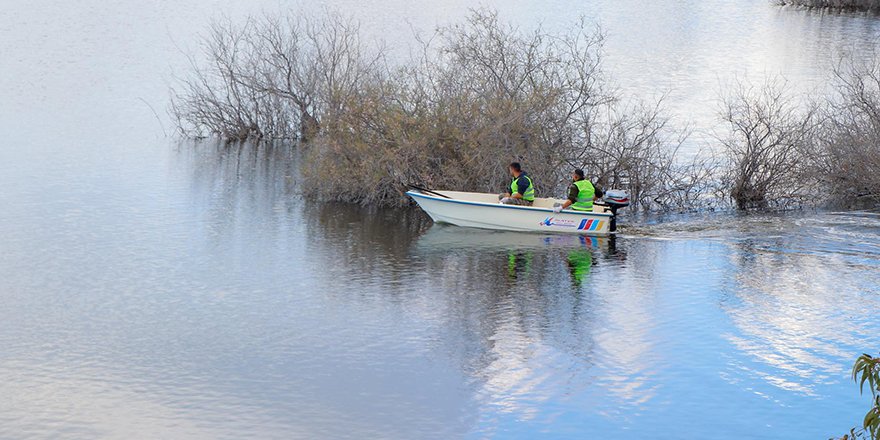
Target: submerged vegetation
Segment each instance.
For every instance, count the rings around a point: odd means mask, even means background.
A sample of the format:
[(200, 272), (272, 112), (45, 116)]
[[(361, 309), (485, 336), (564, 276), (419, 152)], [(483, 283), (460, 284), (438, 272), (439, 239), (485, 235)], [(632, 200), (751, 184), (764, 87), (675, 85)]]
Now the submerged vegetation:
[(572, 167), (583, 168), (600, 186), (627, 189), (637, 207), (683, 210), (730, 205), (740, 209), (783, 208), (818, 205), (867, 206), (880, 202), (880, 150), (880, 57), (844, 57), (834, 73), (835, 96), (805, 97), (791, 93), (783, 79), (773, 78), (759, 84), (740, 81), (721, 94), (719, 120), (727, 129), (718, 136), (719, 143), (686, 160), (678, 153), (689, 132), (677, 128), (664, 109), (662, 98), (647, 100), (623, 96), (605, 76), (602, 63), (604, 37), (600, 29), (580, 19), (564, 32), (554, 34), (539, 27), (524, 30), (502, 22), (493, 10), (473, 10), (463, 21), (415, 38), (411, 57), (392, 64), (386, 47), (363, 41), (356, 21), (336, 14), (252, 18), (239, 25), (227, 21), (215, 22), (202, 44), (204, 58), (192, 59), (192, 71), (173, 88), (171, 111), (183, 136), (216, 136), (231, 141), (251, 139), (302, 140), (304, 189), (315, 198), (370, 204), (391, 205), (407, 203), (402, 194), (406, 184), (498, 193), (508, 183), (504, 167), (510, 160), (524, 162), (542, 194), (561, 195)]
[(437, 29), (430, 37), (416, 37), (417, 52), (406, 63), (389, 64), (383, 47), (364, 48), (355, 23), (331, 13), (317, 19), (299, 17), (251, 19), (239, 28), (228, 23), (215, 24), (203, 45), (208, 67), (195, 62), (193, 72), (174, 91), (172, 110), (182, 133), (188, 136), (216, 135), (233, 141), (251, 138), (300, 138), (306, 140), (304, 175), (308, 192), (320, 198), (364, 203), (397, 204), (405, 202), (401, 191), (407, 183), (467, 190), (500, 191), (507, 182), (506, 164), (514, 160), (524, 162), (546, 195), (562, 190), (572, 167), (582, 167), (603, 185), (628, 187), (637, 205), (686, 206), (696, 201), (700, 161), (683, 167), (677, 160), (677, 149), (684, 136), (673, 131), (659, 101), (624, 100), (605, 79), (600, 61), (604, 35), (581, 19), (565, 34), (551, 34), (539, 28), (526, 32), (501, 22), (494, 11), (473, 11), (463, 23)]

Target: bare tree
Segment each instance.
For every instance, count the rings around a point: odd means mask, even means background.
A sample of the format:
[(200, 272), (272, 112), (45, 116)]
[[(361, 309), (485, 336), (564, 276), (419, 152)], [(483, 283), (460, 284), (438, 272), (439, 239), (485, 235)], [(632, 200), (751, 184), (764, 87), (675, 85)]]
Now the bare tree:
[(708, 161), (700, 155), (687, 164), (678, 158), (679, 149), (688, 137), (689, 131), (671, 128), (671, 119), (663, 112), (662, 99), (652, 103), (634, 102), (623, 105), (619, 102), (604, 103), (591, 116), (591, 124), (582, 124), (584, 140), (578, 143), (577, 151), (570, 158), (570, 163), (588, 171), (602, 188), (627, 188), (636, 207), (647, 210), (655, 207), (667, 209), (690, 209), (699, 206), (700, 198), (696, 192), (700, 184), (696, 179), (708, 178), (713, 170)]
[(834, 69), (834, 94), (826, 100), (821, 134), (817, 137), (817, 147), (811, 156), (816, 178), (822, 180), (827, 191), (832, 197), (833, 205), (846, 207), (873, 206), (880, 201), (880, 176), (877, 171), (880, 167), (880, 57), (874, 52), (869, 54), (845, 55)]
[(726, 123), (729, 129), (727, 134), (719, 138), (726, 155), (728, 171), (724, 177), (729, 196), (739, 209), (778, 207), (815, 203), (817, 195), (817, 182), (805, 178), (807, 166), (806, 156), (817, 127), (817, 107), (808, 102), (796, 100), (788, 90), (785, 81), (780, 78), (769, 78), (763, 84), (755, 85), (741, 81), (736, 82), (722, 99), (721, 119)]
[(298, 136), (304, 139), (316, 137), (320, 128), (320, 118), (327, 113), (338, 112), (347, 96), (355, 94), (360, 83), (366, 78), (383, 73), (384, 47), (366, 49), (360, 38), (358, 23), (330, 11), (320, 15), (305, 16), (293, 13), (280, 16), (265, 15), (258, 18), (249, 18), (240, 26), (227, 19), (214, 21), (202, 43), (204, 61), (191, 57), (191, 73), (180, 79), (172, 91), (171, 113), (177, 119), (179, 131), (188, 136), (213, 135), (232, 140), (259, 138), (289, 139)]

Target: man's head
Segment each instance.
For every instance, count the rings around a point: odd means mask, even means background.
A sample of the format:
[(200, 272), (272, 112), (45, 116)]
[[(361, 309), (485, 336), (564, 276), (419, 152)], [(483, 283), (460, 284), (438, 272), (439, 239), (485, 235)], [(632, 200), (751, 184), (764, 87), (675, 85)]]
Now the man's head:
[(513, 162), (508, 166), (510, 174), (514, 177), (518, 177), (522, 172), (522, 169), (520, 163), (516, 162)]
[(572, 177), (573, 181), (576, 181), (583, 180), (585, 177), (584, 171), (581, 169), (575, 169), (573, 172)]

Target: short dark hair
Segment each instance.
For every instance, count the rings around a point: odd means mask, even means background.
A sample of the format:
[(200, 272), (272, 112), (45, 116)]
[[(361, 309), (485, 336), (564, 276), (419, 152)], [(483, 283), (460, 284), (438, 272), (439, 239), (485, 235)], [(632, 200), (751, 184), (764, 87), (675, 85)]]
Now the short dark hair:
[(519, 162), (513, 162), (509, 164), (509, 167), (513, 169), (515, 171), (520, 171), (522, 170), (521, 165)]
[(584, 179), (585, 178), (585, 174), (583, 170), (581, 169), (575, 169), (574, 172), (580, 179)]

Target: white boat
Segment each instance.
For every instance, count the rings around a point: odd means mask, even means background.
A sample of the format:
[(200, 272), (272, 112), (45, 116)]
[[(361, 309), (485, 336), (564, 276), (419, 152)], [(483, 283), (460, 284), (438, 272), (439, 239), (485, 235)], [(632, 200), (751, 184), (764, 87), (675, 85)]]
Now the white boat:
[(466, 227), (512, 231), (542, 232), (563, 233), (600, 236), (608, 235), (613, 231), (612, 224), (614, 217), (610, 206), (595, 204), (593, 211), (564, 210), (558, 213), (554, 212), (553, 205), (563, 201), (550, 198), (536, 198), (532, 206), (524, 206), (500, 204), (496, 194), (438, 190), (411, 190), (406, 193), (436, 222)]

